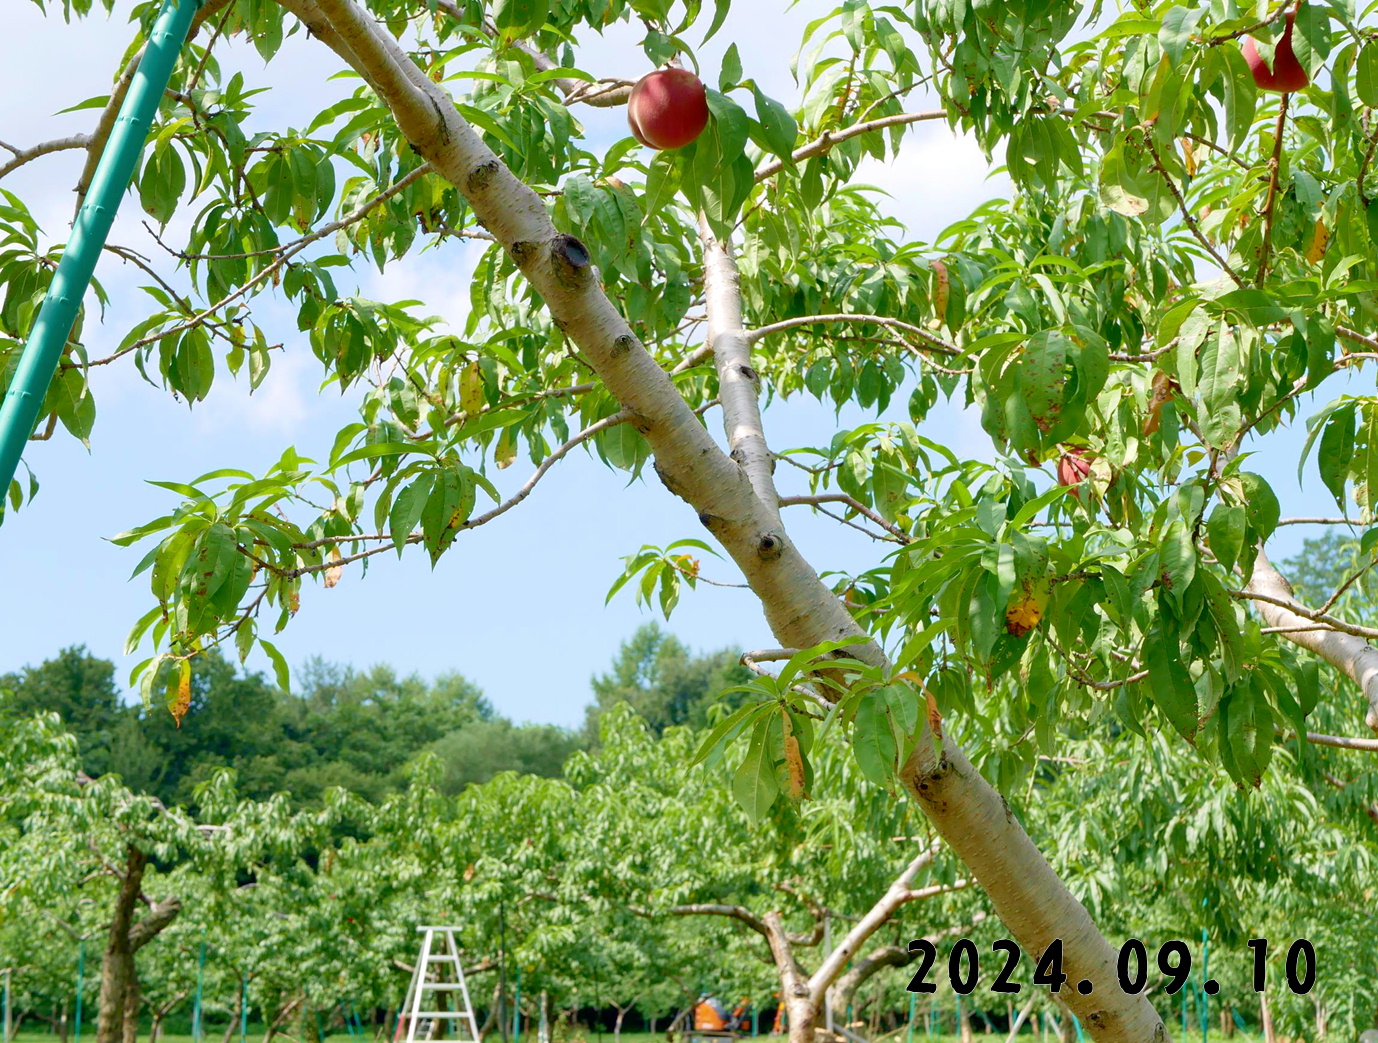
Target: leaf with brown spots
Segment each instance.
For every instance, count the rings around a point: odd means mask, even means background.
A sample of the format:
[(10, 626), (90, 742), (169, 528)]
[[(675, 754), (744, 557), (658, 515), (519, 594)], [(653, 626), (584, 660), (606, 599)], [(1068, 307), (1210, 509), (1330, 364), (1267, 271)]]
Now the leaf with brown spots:
[(190, 707), (191, 697), (191, 665), (187, 658), (180, 661), (175, 685), (169, 685), (167, 707), (178, 728), (188, 712)]

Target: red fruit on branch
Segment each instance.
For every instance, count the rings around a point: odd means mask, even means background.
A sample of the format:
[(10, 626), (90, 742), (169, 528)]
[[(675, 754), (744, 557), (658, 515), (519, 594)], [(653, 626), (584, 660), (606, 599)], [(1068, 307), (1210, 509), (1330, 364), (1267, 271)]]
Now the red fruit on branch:
[(1243, 47), (1243, 54), (1258, 88), (1265, 91), (1288, 93), (1303, 89), (1310, 83), (1309, 76), (1298, 60), (1292, 46), (1295, 12), (1289, 12), (1286, 17), (1286, 28), (1275, 48), (1272, 70), (1268, 68), (1253, 38), (1246, 38)]
[(1062, 486), (1077, 486), (1089, 475), (1091, 468), (1091, 459), (1087, 454), (1087, 449), (1080, 447), (1068, 447), (1058, 459), (1057, 470), (1058, 484)]
[(710, 116), (704, 84), (693, 73), (683, 69), (669, 68), (647, 74), (632, 88), (627, 109), (629, 126), (634, 137), (642, 144), (660, 150), (681, 148), (695, 140), (706, 127)]

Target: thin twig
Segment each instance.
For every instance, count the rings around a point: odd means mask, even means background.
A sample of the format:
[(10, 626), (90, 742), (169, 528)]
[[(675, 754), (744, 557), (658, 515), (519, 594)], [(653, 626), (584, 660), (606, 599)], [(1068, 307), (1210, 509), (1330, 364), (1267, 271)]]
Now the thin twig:
[(1271, 238), (1274, 220), (1276, 199), (1286, 118), (1289, 104), (1290, 94), (1284, 93), (1281, 97), (1276, 125), (1274, 150), (1269, 162), (1269, 184), (1263, 212), (1263, 234), (1258, 268), (1255, 278), (1255, 284), (1261, 287), (1266, 277), (1271, 245)]

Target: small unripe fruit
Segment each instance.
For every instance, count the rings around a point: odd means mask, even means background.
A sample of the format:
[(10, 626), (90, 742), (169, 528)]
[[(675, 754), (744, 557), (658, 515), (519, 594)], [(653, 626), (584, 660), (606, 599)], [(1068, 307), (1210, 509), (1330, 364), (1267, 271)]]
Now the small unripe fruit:
[(660, 150), (681, 148), (694, 141), (706, 127), (710, 116), (705, 87), (696, 75), (685, 69), (669, 68), (647, 74), (632, 88), (627, 109), (629, 126), (633, 135), (641, 144)]
[(1309, 85), (1309, 76), (1296, 57), (1292, 44), (1295, 14), (1290, 11), (1286, 17), (1286, 28), (1275, 48), (1273, 66), (1270, 71), (1258, 50), (1256, 42), (1251, 38), (1246, 38), (1242, 51), (1257, 86), (1261, 90), (1288, 94), (1302, 89)]
[(1089, 475), (1091, 468), (1091, 460), (1086, 456), (1087, 450), (1080, 447), (1068, 447), (1059, 458), (1057, 466), (1057, 474), (1058, 484), (1062, 486), (1077, 486)]

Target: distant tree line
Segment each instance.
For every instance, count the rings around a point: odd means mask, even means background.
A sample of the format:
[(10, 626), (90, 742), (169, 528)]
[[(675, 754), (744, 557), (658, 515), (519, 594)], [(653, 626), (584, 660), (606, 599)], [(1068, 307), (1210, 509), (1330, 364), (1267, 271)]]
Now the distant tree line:
[(222, 766), (233, 768), (243, 796), (263, 799), (282, 791), (298, 806), (314, 806), (329, 787), (340, 786), (375, 802), (404, 785), (408, 765), (421, 751), (435, 751), (444, 766), (442, 789), (451, 795), (506, 770), (555, 777), (571, 752), (596, 745), (599, 718), (610, 706), (629, 702), (658, 733), (675, 724), (701, 725), (718, 692), (749, 677), (733, 652), (696, 653), (651, 622), (625, 640), (607, 672), (591, 679), (593, 697), (582, 729), (514, 722), (498, 713), (480, 689), (456, 671), (428, 680), (382, 663), (363, 670), (314, 657), (297, 672), (296, 691), (283, 693), (262, 673), (244, 671), (215, 652), (195, 659), (190, 710), (178, 728), (161, 704), (145, 706), (117, 683), (115, 665), (80, 646), (67, 647), (48, 660), (0, 675), (0, 714), (12, 718), (56, 711), (79, 742), (84, 772), (93, 777), (115, 772), (134, 791), (149, 793), (169, 804), (193, 805), (193, 788)]

